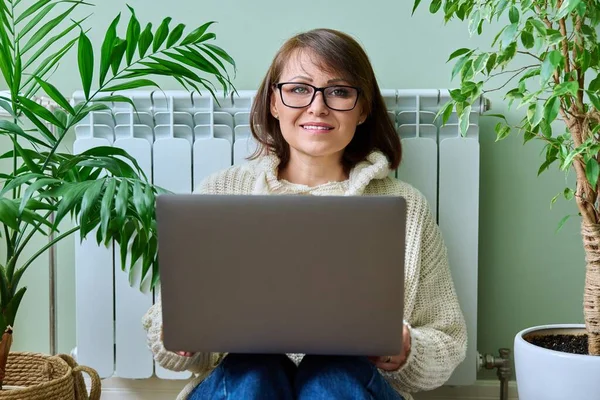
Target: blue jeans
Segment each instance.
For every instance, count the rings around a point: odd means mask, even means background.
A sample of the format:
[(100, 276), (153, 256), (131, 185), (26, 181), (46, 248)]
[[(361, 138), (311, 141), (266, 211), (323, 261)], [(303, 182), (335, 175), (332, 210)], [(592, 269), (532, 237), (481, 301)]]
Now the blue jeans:
[(366, 357), (305, 355), (298, 368), (286, 355), (267, 355), (229, 354), (205, 380), (196, 387), (188, 398), (190, 400), (213, 400), (230, 399), (251, 400), (255, 399), (268, 400), (289, 400), (293, 399), (320, 400), (344, 399), (361, 400), (405, 400), (389, 384)]

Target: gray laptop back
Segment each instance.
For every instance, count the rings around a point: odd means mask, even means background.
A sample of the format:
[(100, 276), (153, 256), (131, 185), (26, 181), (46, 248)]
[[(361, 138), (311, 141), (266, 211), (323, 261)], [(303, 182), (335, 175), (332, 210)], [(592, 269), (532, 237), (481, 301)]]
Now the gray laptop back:
[(387, 355), (400, 353), (402, 337), (406, 201), (400, 197), (270, 196), (189, 195), (160, 195), (157, 200), (157, 215), (164, 343), (167, 349), (197, 352), (283, 353), (365, 355)]

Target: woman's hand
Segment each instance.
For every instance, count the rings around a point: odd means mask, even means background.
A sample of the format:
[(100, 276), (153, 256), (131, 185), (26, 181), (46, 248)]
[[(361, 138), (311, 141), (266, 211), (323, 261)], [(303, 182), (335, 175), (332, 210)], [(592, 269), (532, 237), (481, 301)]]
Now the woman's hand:
[(397, 355), (389, 356), (376, 356), (368, 357), (371, 362), (372, 362), (379, 368), (386, 371), (393, 371), (397, 370), (404, 365), (408, 356), (410, 352), (411, 346), (411, 341), (410, 332), (408, 326), (404, 323), (403, 330), (403, 348), (401, 353)]

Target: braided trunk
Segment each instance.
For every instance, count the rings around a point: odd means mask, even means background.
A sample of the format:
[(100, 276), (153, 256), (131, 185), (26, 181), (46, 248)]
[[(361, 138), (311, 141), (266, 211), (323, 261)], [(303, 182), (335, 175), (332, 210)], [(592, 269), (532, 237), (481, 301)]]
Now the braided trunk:
[(586, 273), (584, 293), (584, 315), (586, 327), (588, 335), (588, 349), (590, 355), (596, 355), (600, 356), (600, 224), (588, 224), (584, 222), (582, 225), (582, 234), (584, 245), (586, 261)]

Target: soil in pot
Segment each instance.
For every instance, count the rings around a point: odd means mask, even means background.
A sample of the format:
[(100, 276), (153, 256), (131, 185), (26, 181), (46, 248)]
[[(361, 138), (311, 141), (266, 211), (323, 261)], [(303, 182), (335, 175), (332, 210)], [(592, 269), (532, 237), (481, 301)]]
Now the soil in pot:
[(532, 335), (524, 338), (530, 343), (537, 346), (548, 349), (567, 353), (576, 354), (588, 355), (588, 335), (570, 335), (556, 334), (554, 335)]

